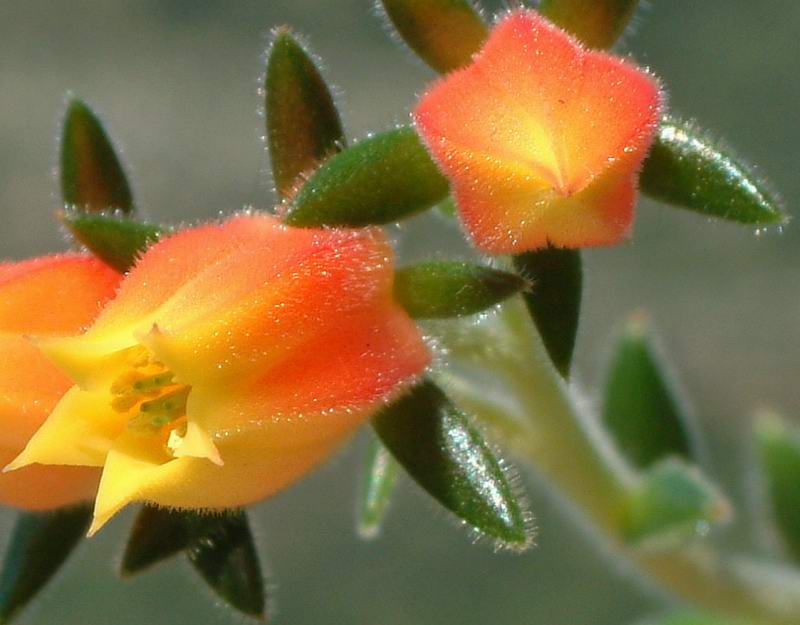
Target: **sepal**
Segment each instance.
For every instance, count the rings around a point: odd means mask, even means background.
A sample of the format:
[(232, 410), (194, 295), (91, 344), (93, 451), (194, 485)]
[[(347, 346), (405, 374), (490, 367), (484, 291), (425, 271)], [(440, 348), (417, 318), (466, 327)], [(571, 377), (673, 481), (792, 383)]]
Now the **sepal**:
[(471, 422), (431, 380), (424, 380), (407, 394), (380, 412), (373, 418), (373, 424), (383, 443), (417, 483), (440, 503), (479, 534), (494, 540), (497, 546), (520, 550), (530, 547), (533, 540), (530, 517), (501, 461)]

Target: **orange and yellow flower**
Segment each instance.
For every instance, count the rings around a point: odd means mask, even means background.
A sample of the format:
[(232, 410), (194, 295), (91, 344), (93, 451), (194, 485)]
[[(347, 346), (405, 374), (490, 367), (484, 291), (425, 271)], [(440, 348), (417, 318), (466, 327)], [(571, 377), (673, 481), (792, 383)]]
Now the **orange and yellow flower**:
[(223, 223), (181, 231), (149, 249), (122, 283), (118, 294), (84, 335), (38, 341), (39, 348), (75, 382), (9, 469), (37, 463), (102, 467), (92, 533), (131, 500), (178, 508), (219, 509), (241, 506), (262, 499), (295, 480), (331, 453), (356, 427), (421, 374), (429, 362), (429, 353), (416, 325), (392, 298), (393, 266), (391, 249), (380, 230), (292, 229), (270, 216), (239, 215)]
[[(113, 297), (121, 276), (91, 257), (77, 254), (66, 254), (38, 258), (19, 262), (0, 263), (0, 413), (0, 463), (5, 464), (17, 456), (72, 384), (71, 380), (46, 358), (25, 335), (33, 334), (43, 337), (73, 335), (89, 325), (99, 313), (103, 304)], [(30, 510), (43, 510), (71, 504), (93, 498), (100, 475), (96, 469), (72, 467), (53, 467), (31, 466), (13, 474), (0, 474), (0, 503)]]
[(425, 93), (414, 112), (415, 123), (436, 161), (449, 179), (461, 218), (476, 247), (490, 254), (517, 253), (552, 245), (571, 248), (616, 244), (630, 232), (636, 195), (637, 172), (652, 140), (660, 114), (661, 98), (658, 84), (648, 73), (621, 59), (603, 52), (586, 50), (580, 43), (532, 10), (519, 10), (509, 13), (496, 26), (470, 66), (447, 75)]

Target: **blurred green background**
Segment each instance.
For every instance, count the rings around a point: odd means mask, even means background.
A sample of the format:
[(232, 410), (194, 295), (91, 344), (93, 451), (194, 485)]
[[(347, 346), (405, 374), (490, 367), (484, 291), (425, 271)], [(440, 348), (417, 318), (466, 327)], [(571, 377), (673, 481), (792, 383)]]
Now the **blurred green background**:
[[(59, 120), (70, 89), (94, 106), (123, 150), (139, 205), (152, 219), (193, 221), (249, 205), (268, 206), (273, 197), (262, 140), (263, 127), (257, 90), (270, 28), (287, 22), (304, 35), (324, 62), (326, 78), (334, 84), (351, 138), (407, 120), (409, 106), (433, 74), (388, 37), (369, 0), (0, 0), (0, 257), (13, 259), (65, 248), (53, 216), (60, 203), (54, 171)], [(394, 504), (382, 538), (370, 544), (357, 540), (353, 528), (357, 443), (298, 486), (257, 507), (255, 516), (260, 548), (271, 564), (278, 623), (357, 625), (621, 625), (670, 606), (665, 597), (633, 581), (624, 565), (601, 555), (573, 515), (522, 466), (539, 529), (538, 547), (523, 555), (494, 554), (489, 544), (471, 545), (470, 537), (406, 480)], [(589, 251), (585, 314), (579, 339), (577, 377), (594, 400), (614, 332), (629, 311), (647, 308), (708, 437), (707, 467), (742, 506), (743, 514), (719, 539), (753, 552), (765, 548), (748, 456), (751, 410), (764, 404), (800, 418), (800, 231), (795, 227), (762, 233), (642, 201), (633, 241), (617, 248)], [(645, 7), (621, 47), (662, 76), (673, 112), (695, 118), (754, 164), (783, 195), (791, 213), (800, 197), (798, 41), (800, 6), (795, 0), (664, 0)], [(80, 549), (61, 576), (18, 623), (100, 624), (235, 623), (243, 620), (218, 606), (181, 560), (124, 583), (112, 575), (131, 514), (125, 514)], [(13, 515), (0, 514), (0, 543), (4, 543)], [(424, 217), (410, 228), (434, 227)]]

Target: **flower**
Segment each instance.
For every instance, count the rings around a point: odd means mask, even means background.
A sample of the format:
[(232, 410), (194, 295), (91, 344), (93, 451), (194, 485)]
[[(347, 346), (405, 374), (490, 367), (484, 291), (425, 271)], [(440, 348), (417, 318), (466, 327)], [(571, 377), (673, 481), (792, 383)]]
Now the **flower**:
[(391, 249), (380, 229), (334, 230), (289, 228), (273, 216), (239, 215), (221, 224), (184, 230), (150, 247), (123, 282), (117, 295), (87, 332), (75, 337), (39, 341), (40, 348), (76, 382), (8, 470), (37, 463), (103, 467), (90, 534), (131, 500), (178, 508), (219, 509), (237, 507), (265, 498), (295, 480), (331, 453), (357, 426), (412, 382), (428, 366), (429, 353), (416, 325), (392, 298), (393, 265)]
[[(66, 254), (36, 258), (19, 262), (0, 263), (0, 414), (0, 461), (3, 465), (16, 457), (72, 384), (71, 380), (49, 361), (25, 335), (32, 334), (49, 337), (75, 334), (92, 322), (105, 302), (113, 297), (121, 276), (91, 257), (78, 254)], [(96, 469), (69, 467), (35, 467), (26, 468), (14, 474), (0, 474), (0, 503), (30, 510), (46, 510), (93, 498), (100, 474)]]
[(449, 179), (461, 218), (476, 247), (490, 254), (517, 253), (551, 245), (573, 248), (617, 243), (627, 235), (632, 223), (638, 170), (652, 140), (662, 106), (658, 83), (644, 71), (610, 54), (584, 49), (580, 43), (531, 10), (517, 10), (502, 18), (470, 65), (443, 77), (424, 94), (414, 112), (417, 128), (440, 167)]

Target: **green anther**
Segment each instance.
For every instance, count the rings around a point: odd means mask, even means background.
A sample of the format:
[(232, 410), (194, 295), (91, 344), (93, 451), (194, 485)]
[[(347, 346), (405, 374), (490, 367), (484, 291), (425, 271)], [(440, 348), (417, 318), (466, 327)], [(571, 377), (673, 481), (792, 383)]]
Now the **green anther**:
[(172, 372), (167, 371), (136, 380), (132, 385), (134, 390), (142, 392), (145, 392), (170, 384), (175, 376)]
[(153, 400), (144, 402), (140, 405), (139, 413), (129, 420), (129, 426), (134, 429), (141, 429), (158, 430), (163, 426), (176, 420), (185, 415), (187, 398), (191, 388), (187, 386), (182, 386)]

